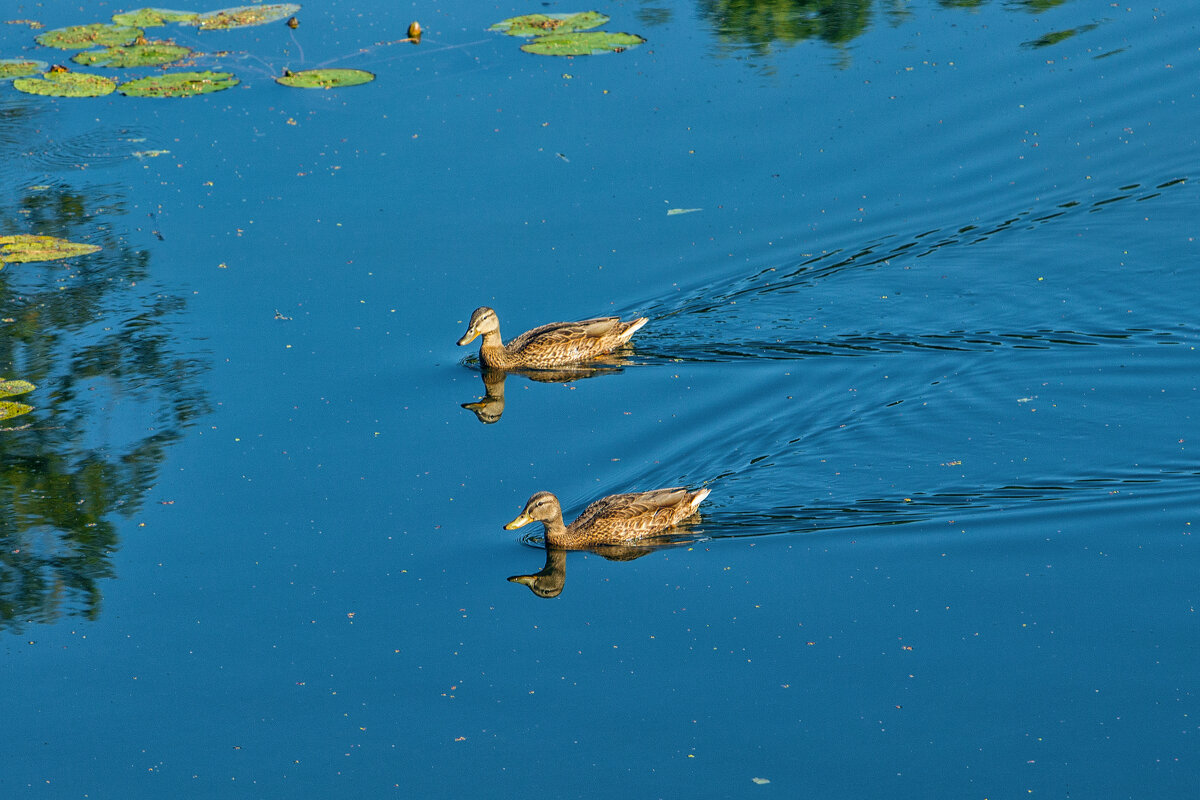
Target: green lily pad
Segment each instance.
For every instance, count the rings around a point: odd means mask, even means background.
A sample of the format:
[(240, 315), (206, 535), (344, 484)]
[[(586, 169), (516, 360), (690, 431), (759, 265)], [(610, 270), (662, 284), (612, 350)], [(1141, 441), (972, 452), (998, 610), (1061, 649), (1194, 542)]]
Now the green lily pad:
[(82, 65), (120, 68), (146, 66), (157, 66), (178, 61), (192, 53), (191, 48), (163, 42), (151, 42), (146, 44), (138, 44), (105, 48), (101, 50), (81, 52), (73, 56), (71, 60)]
[(200, 30), (220, 30), (266, 24), (295, 14), (301, 7), (297, 4), (285, 3), (264, 5), (234, 7), (206, 13), (199, 16), (198, 23)]
[(49, 65), (42, 61), (26, 59), (0, 59), (0, 81), (33, 75), (43, 72), (48, 69)]
[(97, 23), (51, 30), (36, 37), (36, 41), (42, 45), (66, 50), (91, 48), (97, 46), (110, 46), (127, 44), (132, 42), (142, 35), (143, 31), (136, 27)]
[(8, 401), (0, 401), (0, 422), (28, 413), (34, 409), (33, 407), (23, 403)]
[(280, 84), (295, 88), (313, 88), (326, 89), (358, 85), (373, 81), (376, 77), (373, 73), (363, 70), (338, 68), (336, 69), (318, 69), (289, 73), (275, 79)]
[(42, 79), (28, 77), (14, 79), (13, 86), (19, 91), (30, 94), (61, 97), (95, 97), (107, 95), (116, 88), (115, 82), (105, 77), (98, 75), (65, 71), (55, 72), (43, 73)]
[(199, 12), (182, 11), (154, 8), (144, 8), (116, 14), (112, 17), (113, 24), (143, 27), (152, 27), (163, 26), (169, 23), (189, 23), (196, 24), (200, 16)]
[(170, 73), (133, 80), (120, 84), (119, 91), (127, 96), (165, 98), (188, 97), (200, 94), (219, 91), (233, 87), (241, 82), (232, 73), (222, 72), (202, 71)]
[(609, 21), (609, 17), (594, 11), (569, 14), (530, 14), (507, 19), (492, 25), (488, 30), (501, 31), (513, 36), (531, 37), (557, 33), (565, 33), (599, 27)]
[(27, 381), (21, 380), (0, 380), (0, 397), (9, 397), (27, 393), (36, 389), (35, 385)]
[(0, 263), (11, 263), (49, 261), (85, 255), (97, 252), (103, 248), (96, 245), (77, 243), (51, 236), (20, 234), (0, 237)]
[(634, 34), (594, 31), (540, 36), (521, 46), (522, 51), (541, 55), (564, 56), (576, 56), (615, 52), (621, 52), (644, 43), (645, 39)]

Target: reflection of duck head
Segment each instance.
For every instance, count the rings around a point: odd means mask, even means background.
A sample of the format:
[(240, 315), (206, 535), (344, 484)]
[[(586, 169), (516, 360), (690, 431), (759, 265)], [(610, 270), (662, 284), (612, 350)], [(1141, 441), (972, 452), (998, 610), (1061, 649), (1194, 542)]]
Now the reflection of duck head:
[(461, 404), (461, 407), (473, 411), (481, 423), (490, 424), (498, 422), (505, 409), (505, 381), (509, 374), (518, 374), (532, 381), (542, 383), (568, 383), (573, 381), (621, 371), (620, 366), (623, 362), (616, 357), (611, 355), (598, 362), (590, 362), (585, 365), (570, 365), (550, 370), (511, 370), (483, 368), (481, 374), (484, 386), (485, 395), (477, 401)]
[(603, 545), (628, 543), (657, 536), (693, 514), (709, 493), (708, 488), (692, 492), (680, 486), (643, 492), (611, 495), (591, 503), (570, 526), (564, 524), (560, 502), (551, 492), (539, 492), (531, 496), (520, 515), (504, 527), (509, 531), (536, 521), (544, 523), (546, 546), (573, 549), (586, 549)]
[[(536, 595), (543, 598), (553, 598), (561, 594), (565, 586), (566, 550), (555, 547), (546, 547), (546, 559), (544, 568), (535, 574), (510, 576), (508, 581), (525, 585)], [(631, 561), (655, 551), (655, 547), (624, 545), (622, 546), (605, 546), (596, 548), (592, 551), (611, 561)]]
[(463, 408), (473, 411), (481, 423), (490, 424), (497, 422), (503, 414), (505, 406), (505, 399), (504, 392), (506, 373), (502, 370), (493, 370), (483, 369), (482, 377), (486, 396), (475, 402), (461, 404)]

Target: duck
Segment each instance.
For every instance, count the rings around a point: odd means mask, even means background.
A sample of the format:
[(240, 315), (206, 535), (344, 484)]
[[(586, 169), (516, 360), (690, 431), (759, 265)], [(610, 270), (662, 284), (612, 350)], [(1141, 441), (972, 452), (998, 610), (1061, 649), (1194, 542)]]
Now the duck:
[(587, 549), (603, 545), (626, 543), (655, 536), (694, 514), (700, 504), (711, 492), (707, 488), (693, 491), (681, 486), (648, 491), (610, 495), (593, 502), (569, 525), (565, 525), (559, 500), (554, 494), (546, 491), (537, 492), (530, 497), (521, 513), (504, 527), (507, 531), (516, 529), (535, 521), (542, 521), (545, 531), (545, 543), (548, 548)]
[(637, 331), (648, 322), (648, 318), (640, 317), (623, 323), (619, 317), (603, 317), (573, 322), (554, 322), (527, 331), (505, 345), (500, 337), (498, 318), (493, 308), (482, 306), (472, 313), (467, 330), (456, 344), (463, 347), (481, 335), (480, 360), (484, 368), (497, 369), (544, 368), (586, 360), (606, 354), (628, 342)]

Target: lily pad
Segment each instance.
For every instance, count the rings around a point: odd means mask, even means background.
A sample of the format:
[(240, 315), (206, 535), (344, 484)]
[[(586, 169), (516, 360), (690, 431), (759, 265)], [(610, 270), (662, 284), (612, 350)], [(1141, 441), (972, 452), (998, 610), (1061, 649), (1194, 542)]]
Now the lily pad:
[(153, 27), (162, 26), (168, 23), (188, 23), (197, 24), (200, 12), (182, 11), (154, 8), (143, 8), (132, 11), (115, 14), (112, 18), (113, 24), (143, 27)]
[(240, 82), (232, 73), (222, 72), (203, 71), (172, 73), (148, 77), (125, 82), (120, 85), (119, 91), (127, 96), (165, 98), (188, 97), (200, 94), (219, 91), (233, 87)]
[(52, 71), (43, 74), (42, 78), (27, 77), (14, 79), (13, 86), (19, 91), (30, 94), (61, 97), (95, 97), (107, 95), (116, 88), (116, 83), (108, 78), (98, 75), (65, 71)]
[(27, 59), (0, 59), (0, 81), (37, 74), (45, 71), (49, 66), (46, 62)]
[(36, 385), (24, 380), (0, 380), (0, 397), (9, 397), (27, 393), (36, 389)]
[(275, 79), (280, 84), (295, 88), (314, 88), (325, 89), (358, 85), (373, 81), (376, 76), (372, 73), (363, 70), (338, 68), (336, 69), (318, 69), (289, 73)]
[(73, 56), (71, 60), (82, 65), (120, 68), (131, 67), (164, 65), (180, 60), (192, 53), (191, 48), (164, 42), (151, 42), (144, 44), (137, 44), (105, 48), (101, 50), (81, 52)]
[(252, 6), (239, 6), (201, 14), (198, 19), (199, 30), (220, 30), (266, 24), (295, 14), (301, 7), (297, 4), (286, 3)]
[(488, 30), (501, 31), (513, 36), (531, 37), (557, 33), (564, 33), (595, 28), (609, 21), (609, 17), (594, 11), (567, 14), (531, 14), (510, 18), (494, 24)]
[(103, 248), (96, 245), (78, 243), (51, 236), (20, 234), (0, 237), (0, 263), (11, 263), (49, 261), (85, 255), (97, 252)]
[(0, 422), (28, 413), (34, 409), (33, 407), (23, 403), (8, 401), (0, 401)]
[(96, 23), (51, 30), (36, 37), (36, 41), (42, 45), (66, 50), (91, 48), (97, 46), (111, 46), (131, 43), (144, 33), (138, 27)]
[(521, 46), (522, 51), (541, 55), (564, 56), (578, 56), (614, 52), (621, 52), (644, 43), (645, 39), (634, 34), (594, 31), (540, 36)]

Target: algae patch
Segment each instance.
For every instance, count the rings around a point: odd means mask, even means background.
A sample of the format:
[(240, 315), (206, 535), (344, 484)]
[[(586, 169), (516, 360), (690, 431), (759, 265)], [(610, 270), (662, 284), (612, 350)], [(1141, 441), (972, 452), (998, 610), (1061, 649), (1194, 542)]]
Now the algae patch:
[(56, 237), (39, 235), (20, 234), (0, 237), (0, 264), (46, 261), (56, 260), (90, 254), (102, 250), (100, 246), (73, 242)]

